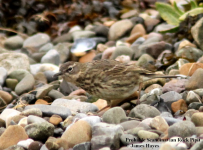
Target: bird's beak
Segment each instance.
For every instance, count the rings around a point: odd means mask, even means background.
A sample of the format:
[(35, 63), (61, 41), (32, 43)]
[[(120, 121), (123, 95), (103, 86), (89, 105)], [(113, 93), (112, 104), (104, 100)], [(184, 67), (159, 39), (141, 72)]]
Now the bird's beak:
[(55, 78), (62, 75), (62, 72), (59, 72), (55, 74), (54, 73), (53, 78)]

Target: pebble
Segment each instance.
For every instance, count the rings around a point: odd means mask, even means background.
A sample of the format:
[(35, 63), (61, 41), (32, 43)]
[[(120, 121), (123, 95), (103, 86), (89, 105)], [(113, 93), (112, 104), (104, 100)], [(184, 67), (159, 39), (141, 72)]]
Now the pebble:
[(91, 145), (91, 149), (99, 149), (105, 147), (111, 147), (111, 149), (118, 149), (120, 146), (120, 137), (123, 133), (123, 127), (119, 125), (110, 124), (104, 123), (99, 123), (94, 126), (93, 125), (92, 132)]
[(61, 122), (63, 121), (61, 117), (58, 115), (53, 115), (49, 118), (49, 122), (56, 126)]
[(29, 71), (30, 69), (30, 65), (29, 61), (28, 56), (22, 53), (1, 53), (0, 56), (0, 66), (5, 68), (6, 69), (8, 74), (9, 74), (13, 71), (19, 69), (24, 69)]
[(39, 52), (47, 52), (53, 48), (53, 44), (52, 43), (48, 43), (46, 44), (41, 47), (40, 46)]
[(63, 139), (67, 141), (68, 143), (69, 148), (72, 148), (77, 144), (84, 142), (89, 142), (91, 140), (92, 132), (91, 126), (86, 121), (80, 120), (78, 121), (71, 126), (70, 128), (65, 131), (61, 137)]
[(43, 115), (50, 116), (54, 115), (55, 114), (60, 116), (64, 119), (71, 115), (71, 113), (69, 109), (65, 107), (56, 106), (39, 104), (35, 104), (37, 105), (30, 105), (25, 107), (25, 110), (29, 109), (36, 108), (40, 109), (42, 111)]
[(158, 111), (155, 107), (144, 104), (141, 104), (132, 109), (129, 115), (131, 117), (143, 119), (150, 117), (152, 117), (152, 118), (157, 116), (160, 115), (159, 109)]
[(30, 65), (30, 72), (34, 75), (38, 73), (39, 72), (51, 71), (55, 72), (55, 73), (59, 71), (59, 67), (53, 64), (50, 64), (47, 63), (43, 64), (36, 64)]
[(13, 126), (9, 126), (0, 137), (0, 149), (2, 149), (2, 150), (14, 145), (15, 145), (20, 141), (28, 139), (28, 135), (26, 133), (24, 128), (18, 125), (11, 125)]
[(58, 99), (56, 99), (56, 101), (55, 99), (51, 105), (52, 106), (63, 107), (65, 109), (70, 109), (72, 113), (73, 112), (77, 112), (78, 111), (83, 113), (90, 112), (94, 112), (98, 111), (98, 107), (97, 109), (96, 105), (90, 103), (84, 102), (80, 102), (76, 100), (59, 99)]
[(11, 96), (8, 92), (2, 91), (0, 89), (0, 97), (7, 103), (5, 104), (9, 104), (12, 100), (13, 99), (12, 94)]
[(42, 143), (38, 141), (36, 141), (32, 142), (28, 147), (28, 150), (40, 150), (40, 148), (41, 148), (43, 144)]
[(176, 112), (179, 110), (181, 110), (181, 112), (182, 114), (186, 112), (188, 110), (187, 105), (185, 100), (181, 99), (177, 101), (172, 103), (171, 106), (171, 108), (174, 114)]
[(115, 107), (113, 108), (112, 108), (106, 111), (102, 116), (103, 122), (109, 123), (112, 124), (118, 124), (122, 122), (122, 120), (125, 120), (126, 119), (126, 115), (123, 109), (119, 107)]
[(196, 89), (203, 88), (202, 85), (203, 85), (203, 81), (201, 79), (203, 73), (203, 69), (199, 68), (198, 68), (191, 77), (188, 81), (186, 85), (184, 86), (186, 86), (186, 90), (192, 90)]
[(4, 47), (8, 49), (14, 50), (22, 48), (24, 40), (21, 36), (17, 35), (16, 36), (12, 36), (8, 38), (4, 41)]
[(111, 26), (109, 30), (109, 40), (115, 41), (116, 40), (121, 37), (128, 31), (133, 27), (133, 24), (130, 20), (126, 19), (124, 20), (118, 21)]
[(22, 94), (30, 91), (33, 90), (34, 84), (35, 84), (35, 80), (32, 74), (27, 74), (17, 85), (16, 84), (15, 91), (17, 95), (21, 95)]
[(15, 70), (10, 73), (9, 73), (8, 77), (12, 79), (17, 79), (19, 83), (27, 74), (30, 74), (29, 71), (28, 71), (24, 69), (18, 69), (16, 70)]
[[(53, 136), (54, 130), (54, 125), (51, 124), (47, 122), (42, 122), (40, 123), (33, 123), (26, 126), (25, 129), (24, 129), (29, 137), (30, 138), (36, 141), (43, 141), (47, 140), (47, 139), (49, 136)], [(33, 132), (34, 131), (36, 132)]]
[(50, 40), (50, 38), (47, 34), (43, 33), (38, 33), (34, 35), (29, 37), (24, 41), (23, 46), (24, 48), (29, 47), (35, 48), (39, 48), (44, 45), (48, 43)]
[(36, 94), (36, 98), (38, 99), (42, 98), (48, 94), (53, 88), (53, 85), (46, 84), (46, 85), (40, 87), (36, 89), (37, 93)]
[(8, 117), (18, 115), (20, 114), (20, 112), (14, 109), (12, 109), (6, 108), (8, 109), (5, 109), (1, 112), (0, 117), (2, 119), (5, 121), (6, 121)]
[(155, 133), (143, 130), (139, 130), (141, 131), (138, 131), (138, 134), (139, 138), (144, 140), (147, 139), (158, 139), (159, 137), (159, 135)]
[(91, 127), (92, 127), (98, 123), (100, 123), (102, 121), (100, 117), (96, 116), (87, 116), (89, 117), (85, 117), (80, 120), (83, 120), (89, 123)]
[(46, 120), (40, 117), (32, 115), (29, 115), (27, 118), (27, 123), (29, 124), (36, 123), (41, 124), (39, 123), (48, 122)]
[(6, 81), (6, 83), (7, 87), (13, 90), (14, 90), (17, 84), (18, 84), (18, 80), (16, 79), (7, 78)]
[(201, 112), (197, 112), (193, 114), (191, 118), (191, 120), (195, 125), (196, 126), (202, 126), (203, 124), (202, 120), (203, 116), (203, 113)]
[(53, 49), (49, 50), (41, 59), (41, 63), (50, 63), (58, 66), (60, 62), (60, 56), (57, 50)]
[(54, 49), (59, 53), (60, 58), (60, 62), (62, 63), (66, 61), (68, 59), (70, 54), (69, 49), (69, 43), (58, 43), (55, 47), (54, 45)]
[(168, 132), (168, 137), (170, 138), (174, 136), (179, 136), (183, 138), (194, 135), (196, 134), (196, 130), (195, 126), (192, 122), (188, 121), (182, 121), (175, 123), (171, 126), (169, 127)]
[(73, 148), (73, 150), (89, 150), (91, 147), (91, 143), (89, 142), (82, 142), (84, 143), (76, 144)]

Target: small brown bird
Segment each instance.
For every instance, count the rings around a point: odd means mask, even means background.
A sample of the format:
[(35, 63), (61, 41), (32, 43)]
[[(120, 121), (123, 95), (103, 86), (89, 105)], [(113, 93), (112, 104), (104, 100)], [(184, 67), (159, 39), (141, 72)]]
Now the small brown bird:
[(143, 76), (150, 78), (148, 79), (159, 78), (173, 78), (178, 76), (169, 76), (165, 75), (157, 74), (134, 65), (130, 65), (126, 64), (113, 60), (101, 59), (103, 60), (99, 60), (86, 63), (73, 62), (71, 61), (63, 64), (60, 68), (60, 72), (54, 75), (55, 77), (62, 76), (65, 81), (70, 82), (83, 89), (90, 94), (106, 100), (107, 102), (112, 100), (116, 100), (120, 101), (126, 99), (138, 90), (140, 85), (143, 81)]

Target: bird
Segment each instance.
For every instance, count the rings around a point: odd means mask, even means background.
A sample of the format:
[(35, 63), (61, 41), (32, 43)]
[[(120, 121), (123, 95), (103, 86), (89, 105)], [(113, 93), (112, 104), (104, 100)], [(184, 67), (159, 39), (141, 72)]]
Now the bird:
[(159, 78), (176, 78), (177, 76), (164, 75), (155, 73), (135, 65), (131, 64), (122, 63), (118, 61), (111, 59), (102, 59), (100, 60), (95, 60), (90, 62), (84, 63), (69, 61), (61, 65), (58, 73), (53, 76), (56, 77), (61, 76), (66, 82), (70, 82), (83, 89), (89, 94), (105, 100), (110, 104), (111, 101), (117, 101), (121, 102), (132, 95), (138, 90), (140, 90), (140, 86), (143, 81), (143, 77), (147, 77), (148, 79)]

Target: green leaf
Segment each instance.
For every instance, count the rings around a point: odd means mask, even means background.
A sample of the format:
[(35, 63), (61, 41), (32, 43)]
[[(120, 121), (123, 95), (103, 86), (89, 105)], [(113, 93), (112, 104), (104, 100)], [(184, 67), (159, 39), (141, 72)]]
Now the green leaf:
[(191, 16), (195, 16), (199, 14), (203, 13), (203, 8), (201, 7), (197, 8), (191, 10), (187, 12), (181, 16), (180, 16), (179, 20), (181, 21), (185, 20), (185, 19), (188, 15)]
[(178, 15), (183, 15), (185, 13), (179, 8), (178, 8), (177, 4), (174, 0), (174, 6), (175, 10), (180, 14)]
[(178, 31), (179, 30), (179, 26), (176, 26), (165, 30), (161, 30), (158, 32), (163, 33), (174, 33)]
[(156, 8), (159, 12), (163, 20), (164, 20), (169, 24), (170, 24), (178, 26), (180, 22), (178, 18), (180, 17), (180, 14), (170, 5), (165, 3), (157, 2), (156, 3)]
[(190, 1), (191, 7), (191, 9), (194, 9), (198, 7), (196, 2), (192, 0)]

